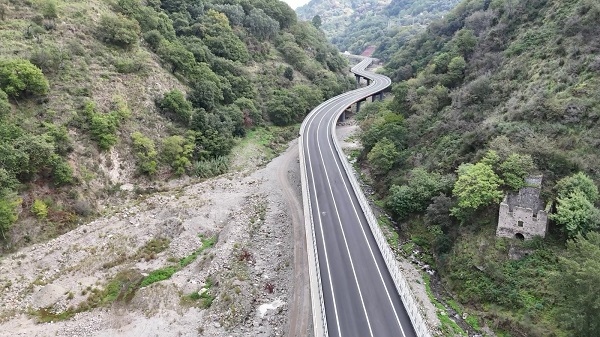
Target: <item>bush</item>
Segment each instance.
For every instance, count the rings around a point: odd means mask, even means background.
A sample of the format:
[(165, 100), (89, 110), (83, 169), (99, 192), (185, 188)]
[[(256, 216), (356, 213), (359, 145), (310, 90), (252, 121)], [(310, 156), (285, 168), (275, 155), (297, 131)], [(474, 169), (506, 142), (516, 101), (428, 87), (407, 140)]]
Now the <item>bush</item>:
[(37, 218), (41, 220), (46, 218), (48, 214), (48, 208), (46, 204), (42, 201), (38, 199), (36, 199), (33, 204), (31, 208), (31, 212), (36, 215)]
[(167, 138), (163, 140), (161, 155), (163, 161), (172, 167), (176, 175), (183, 175), (191, 165), (191, 160), (194, 149), (194, 139), (190, 137), (186, 138), (176, 135)]
[(192, 113), (192, 104), (186, 99), (184, 95), (181, 91), (177, 89), (173, 89), (165, 94), (162, 100), (160, 100), (159, 105), (160, 109), (165, 113), (169, 114), (176, 120), (187, 126), (190, 124)]
[(124, 48), (131, 48), (137, 45), (138, 40), (141, 30), (137, 21), (131, 20), (122, 15), (118, 14), (119, 15), (103, 15), (100, 20), (100, 25), (98, 28), (98, 35), (102, 41)]
[(154, 142), (150, 138), (146, 137), (139, 132), (135, 132), (131, 135), (133, 142), (133, 147), (137, 158), (137, 162), (139, 170), (144, 174), (151, 175), (155, 174), (157, 170), (157, 164), (156, 160), (157, 156), (157, 151), (156, 151)]
[(11, 110), (12, 108), (9, 102), (8, 101), (8, 97), (6, 93), (1, 89), (0, 90), (0, 118), (4, 115), (8, 114)]
[(46, 95), (49, 89), (49, 84), (41, 70), (29, 61), (21, 59), (10, 59), (6, 60), (0, 60), (0, 89), (10, 96), (17, 97), (21, 95)]
[(21, 204), (22, 200), (18, 198), (0, 197), (0, 234), (2, 235), (2, 239), (6, 240), (6, 234), (10, 229), (18, 217), (17, 212), (17, 207)]
[(53, 181), (56, 186), (61, 186), (71, 184), (74, 182), (73, 170), (69, 164), (63, 159), (59, 155), (54, 154), (51, 158), (51, 165), (52, 169), (51, 173), (53, 178)]

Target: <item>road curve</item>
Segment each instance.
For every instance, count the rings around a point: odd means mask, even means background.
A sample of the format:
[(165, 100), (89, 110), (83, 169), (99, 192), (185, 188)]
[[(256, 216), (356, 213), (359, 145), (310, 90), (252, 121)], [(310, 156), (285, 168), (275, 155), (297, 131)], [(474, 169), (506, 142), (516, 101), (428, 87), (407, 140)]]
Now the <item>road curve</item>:
[(356, 102), (381, 92), (391, 84), (390, 79), (385, 76), (368, 72), (364, 69), (371, 63), (372, 59), (366, 59), (351, 69), (355, 74), (371, 79), (370, 85), (335, 97), (323, 103), (313, 110), (305, 120), (301, 129), (301, 148), (306, 174), (306, 193), (310, 201), (310, 207), (304, 207), (311, 213), (304, 216), (312, 218), (322, 292), (322, 298), (325, 309), (326, 321), (326, 330), (331, 337), (338, 336), (376, 337), (385, 336), (414, 337), (415, 333), (413, 327), (381, 254), (336, 150), (331, 126), (337, 119), (343, 110)]

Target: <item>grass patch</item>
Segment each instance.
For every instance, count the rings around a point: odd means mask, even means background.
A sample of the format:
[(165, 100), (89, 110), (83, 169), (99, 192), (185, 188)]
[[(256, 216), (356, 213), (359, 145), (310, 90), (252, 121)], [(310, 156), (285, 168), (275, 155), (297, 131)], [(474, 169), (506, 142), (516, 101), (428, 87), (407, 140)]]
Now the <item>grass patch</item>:
[(212, 279), (210, 277), (206, 279), (204, 288), (206, 289), (202, 293), (198, 292), (194, 292), (188, 295), (182, 296), (182, 302), (190, 303), (195, 305), (199, 303), (200, 307), (205, 309), (211, 306), (215, 298), (215, 296), (211, 294), (211, 289), (213, 285)]
[(180, 258), (179, 265), (181, 268), (185, 267), (191, 263), (196, 260), (200, 253), (202, 253), (205, 249), (210, 248), (216, 243), (218, 237), (214, 236), (209, 238), (204, 238), (201, 236), (202, 245), (200, 248), (195, 251), (190, 255), (181, 259)]
[(379, 215), (378, 220), (379, 226), (385, 229), (384, 231), (388, 244), (392, 249), (396, 250), (399, 244), (399, 234), (398, 234), (390, 220), (384, 215)]
[(205, 238), (201, 235), (202, 246), (191, 254), (190, 255), (179, 260), (178, 264), (173, 266), (169, 266), (153, 271), (141, 281), (140, 287), (145, 287), (151, 284), (161, 281), (169, 279), (173, 274), (195, 261), (198, 256), (206, 249), (211, 247), (215, 244), (217, 240), (217, 235), (209, 238)]
[(179, 270), (179, 269), (174, 266), (170, 266), (168, 267), (162, 268), (154, 271), (150, 273), (147, 277), (144, 278), (140, 286), (141, 287), (145, 287), (153, 283), (169, 279), (173, 274)]

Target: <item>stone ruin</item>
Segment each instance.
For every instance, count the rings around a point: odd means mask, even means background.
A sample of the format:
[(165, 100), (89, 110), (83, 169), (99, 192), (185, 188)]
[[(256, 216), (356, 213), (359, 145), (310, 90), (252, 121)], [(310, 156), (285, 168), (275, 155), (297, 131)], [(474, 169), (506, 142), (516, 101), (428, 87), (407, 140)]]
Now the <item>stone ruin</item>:
[(522, 188), (516, 193), (509, 193), (500, 204), (498, 224), (496, 235), (499, 237), (515, 238), (523, 240), (528, 240), (537, 235), (543, 237), (546, 235), (548, 224), (548, 211), (539, 196), (542, 182), (542, 176), (525, 178), (526, 186)]

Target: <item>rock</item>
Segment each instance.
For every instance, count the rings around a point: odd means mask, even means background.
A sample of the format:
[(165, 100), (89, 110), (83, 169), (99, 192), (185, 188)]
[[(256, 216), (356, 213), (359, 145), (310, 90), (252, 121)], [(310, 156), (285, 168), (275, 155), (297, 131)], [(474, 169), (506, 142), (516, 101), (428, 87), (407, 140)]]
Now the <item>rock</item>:
[(56, 285), (52, 284), (48, 284), (42, 288), (36, 293), (32, 296), (32, 303), (34, 308), (45, 308), (49, 307), (53, 305), (64, 295), (66, 291), (63, 287)]
[(172, 239), (177, 236), (183, 232), (184, 228), (182, 224), (183, 223), (181, 219), (175, 217), (171, 217), (167, 219), (166, 219), (162, 225), (161, 227), (161, 231), (160, 236)]
[(122, 191), (126, 191), (129, 192), (133, 191), (134, 186), (132, 185), (134, 184), (124, 184), (120, 187), (118, 188)]

